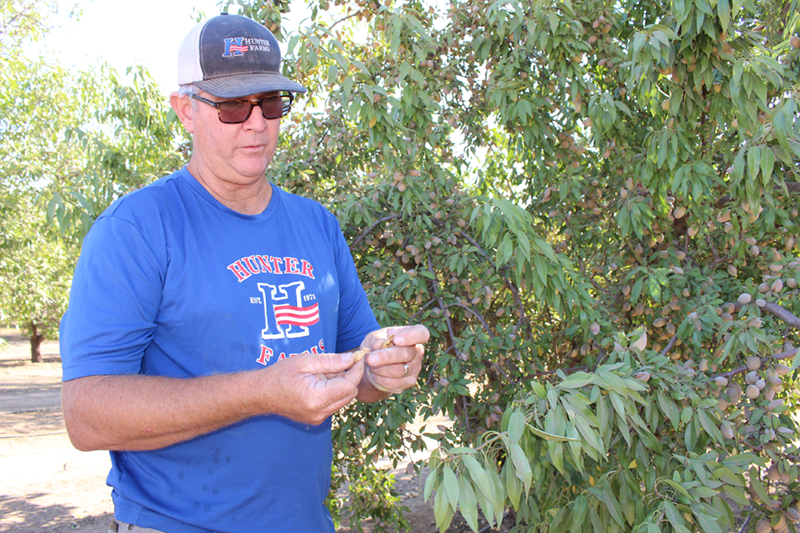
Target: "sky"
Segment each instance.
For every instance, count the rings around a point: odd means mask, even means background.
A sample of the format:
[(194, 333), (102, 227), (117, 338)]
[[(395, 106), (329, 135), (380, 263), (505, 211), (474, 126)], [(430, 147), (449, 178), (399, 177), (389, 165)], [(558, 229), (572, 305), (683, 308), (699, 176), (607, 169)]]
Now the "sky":
[(65, 13), (53, 20), (54, 27), (40, 46), (41, 53), (53, 56), (62, 67), (84, 68), (105, 61), (123, 75), (128, 66), (140, 64), (145, 66), (166, 96), (177, 88), (176, 75), (177, 50), (184, 37), (196, 23), (196, 14), (198, 10), (210, 17), (220, 12), (219, 0), (138, 0), (134, 2), (121, 2), (117, 0), (76, 0), (83, 12), (78, 19), (71, 18)]

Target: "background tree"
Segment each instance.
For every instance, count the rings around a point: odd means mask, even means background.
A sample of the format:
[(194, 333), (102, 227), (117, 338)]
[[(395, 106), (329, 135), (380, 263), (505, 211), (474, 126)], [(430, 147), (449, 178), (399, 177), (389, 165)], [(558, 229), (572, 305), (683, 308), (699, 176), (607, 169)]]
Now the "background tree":
[(64, 244), (56, 228), (47, 224), (28, 195), (3, 195), (0, 199), (0, 278), (0, 318), (1, 322), (18, 324), (22, 329), (30, 334), (31, 362), (43, 362), (40, 346), (46, 335), (55, 336), (61, 316), (66, 308), (77, 248)]
[(57, 4), (19, 1), (0, 3), (0, 39), (3, 45), (0, 60), (0, 208), (0, 318), (7, 323), (18, 325), (31, 336), (32, 361), (40, 361), (39, 345), (45, 336), (57, 337), (58, 323), (66, 307), (71, 275), (82, 238), (96, 216), (117, 197), (180, 166), (185, 159), (186, 146), (181, 125), (168, 114), (168, 107), (156, 85), (144, 69), (129, 69), (127, 81), (107, 67), (75, 72), (58, 67), (46, 58), (27, 57), (25, 44), (44, 35), (50, 17), (57, 11)]
[[(784, 381), (793, 380), (800, 309), (798, 301), (798, 71), (800, 59), (796, 0), (676, 0), (672, 2), (473, 1), (432, 4), (414, 1), (310, 1), (310, 17), (296, 33), (281, 26), (289, 3), (240, 1), (241, 11), (271, 28), (288, 45), (285, 72), (311, 89), (286, 122), (270, 177), (287, 190), (315, 196), (338, 215), (378, 318), (384, 324), (423, 321), (434, 333), (420, 387), (381, 405), (354, 405), (335, 420), (334, 488), (350, 481), (347, 511), (332, 491), (331, 510), (348, 513), (355, 528), (363, 516), (374, 515), (382, 526), (405, 525), (386, 473), (370, 466), (382, 454), (396, 461), (425, 446), (421, 435), (407, 428), (416, 415), (448, 414), (454, 427), (427, 431), (442, 444), (432, 457), (425, 496), (433, 495), (437, 521), (444, 530), (457, 511), (477, 530), (478, 506), (490, 523), (514, 512), (521, 531), (726, 531), (733, 525), (735, 503), (752, 531), (791, 531), (800, 517), (794, 395)], [(126, 183), (104, 195), (112, 169), (94, 185), (76, 178), (84, 201), (70, 204), (67, 229), (131, 185)]]
[[(457, 508), (475, 530), (478, 505), (491, 522), (513, 509), (522, 530), (667, 531), (722, 531), (733, 526), (732, 501), (748, 518), (749, 529), (793, 531), (798, 496), (793, 395), (783, 388), (795, 355), (800, 309), (797, 296), (798, 106), (798, 13), (794, 1), (556, 2), (376, 2), (310, 2), (311, 20), (296, 34), (287, 34), (287, 72), (310, 89), (305, 113), (295, 112), (285, 130), (274, 179), (291, 191), (312, 192), (340, 216), (376, 313), (383, 324), (424, 321), (435, 335), (420, 388), (381, 406), (355, 406), (336, 420), (337, 480), (379, 490), (371, 499), (356, 497), (348, 512), (355, 521), (372, 506), (384, 524), (403, 520), (388, 510), (383, 474), (367, 468), (382, 453), (396, 459), (422, 445), (421, 437), (404, 429), (416, 414), (448, 413), (454, 428), (433, 434), (442, 444), (432, 459), (426, 494), (435, 489), (436, 520), (444, 530)], [(287, 3), (243, 3), (245, 12), (280, 33)]]

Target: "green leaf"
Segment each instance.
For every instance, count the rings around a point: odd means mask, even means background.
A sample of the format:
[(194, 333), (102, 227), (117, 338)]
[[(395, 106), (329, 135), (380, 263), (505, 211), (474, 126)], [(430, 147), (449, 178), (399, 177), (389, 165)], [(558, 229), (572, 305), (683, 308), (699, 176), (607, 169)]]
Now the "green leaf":
[(594, 382), (594, 376), (588, 374), (584, 372), (580, 371), (572, 374), (557, 385), (557, 388), (562, 389), (575, 389), (583, 387)]
[(747, 154), (747, 162), (748, 168), (749, 178), (755, 182), (757, 178), (760, 167), (761, 159), (761, 147), (757, 146), (753, 146), (748, 149)]
[(667, 518), (674, 528), (680, 533), (691, 533), (685, 526), (683, 517), (675, 507), (670, 501), (664, 501), (664, 508)]
[(444, 471), (443, 480), (444, 478), (444, 487), (450, 506), (454, 509), (458, 508), (459, 494), (459, 486), (457, 478), (450, 465), (446, 465)]
[(550, 26), (550, 30), (552, 34), (556, 34), (559, 24), (559, 19), (557, 13), (551, 10), (548, 14), (549, 22)]
[(704, 533), (723, 533), (723, 531), (719, 525), (719, 520), (717, 520), (704, 513), (699, 512), (693, 505), (694, 514), (697, 518)]
[(773, 151), (770, 147), (766, 146), (761, 150), (761, 158), (760, 165), (762, 176), (762, 182), (765, 186), (768, 184), (772, 177), (775, 160), (775, 156)]
[(619, 503), (611, 490), (611, 486), (606, 485), (603, 491), (603, 501), (606, 505), (613, 519), (621, 528), (625, 528), (624, 520)]
[(672, 423), (673, 429), (677, 430), (680, 420), (680, 413), (672, 401), (668, 399), (663, 391), (659, 390), (657, 393), (657, 400), (659, 408), (670, 421)]
[(444, 490), (438, 490), (434, 500), (434, 513), (437, 526), (439, 527), (440, 533), (443, 533), (449, 526), (454, 515), (454, 512), (449, 503)]
[(506, 493), (508, 498), (515, 510), (519, 510), (520, 506), (520, 501), (523, 487), (521, 482), (513, 471), (512, 461), (505, 461), (501, 475), (501, 480), (504, 484)]
[(494, 472), (489, 472), (491, 482), (492, 480), (494, 491), (494, 501), (493, 499), (494, 506), (495, 520), (497, 524), (502, 523), (506, 499), (504, 488), (499, 476)]
[(742, 489), (725, 484), (722, 488), (727, 495), (737, 504), (742, 507), (746, 507), (750, 505), (750, 501), (749, 500)]
[(608, 395), (614, 408), (618, 415), (622, 420), (626, 420), (626, 413), (623, 400), (621, 396), (612, 390)]
[(727, 33), (730, 21), (730, 9), (729, 0), (719, 0), (717, 5), (717, 9), (721, 26), (723, 31)]
[(516, 476), (524, 483), (526, 492), (530, 489), (530, 485), (532, 480), (532, 473), (528, 459), (521, 447), (516, 442), (510, 442), (508, 445), (508, 450), (515, 468)]
[(470, 455), (465, 455), (461, 457), (462, 463), (466, 466), (473, 481), (480, 491), (487, 499), (491, 500), (493, 497), (493, 490), (485, 470), (475, 458)]
[(680, 484), (669, 478), (665, 477), (660, 479), (657, 481), (666, 483), (683, 495), (688, 498), (690, 498), (689, 492)]
[(525, 415), (519, 410), (515, 410), (510, 417), (508, 427), (508, 434), (511, 441), (515, 443), (518, 443), (523, 434), (525, 427)]
[(793, 372), (799, 368), (800, 366), (800, 349), (796, 354), (793, 359), (793, 362), (791, 366), (791, 372)]
[(464, 476), (460, 476), (458, 480), (459, 482), (459, 492), (460, 496), (459, 503), (459, 508), (462, 515), (471, 529), (477, 533), (478, 531), (478, 517), (477, 500), (473, 489), (471, 485)]
[(583, 494), (579, 494), (574, 500), (573, 507), (571, 531), (579, 531), (583, 529), (584, 523), (588, 510), (588, 502), (586, 498)]
[(339, 71), (338, 67), (334, 62), (329, 66), (328, 73), (328, 84), (333, 85), (336, 81), (338, 77)]
[(750, 482), (752, 488), (755, 492), (758, 497), (761, 501), (766, 502), (770, 501), (770, 497), (767, 493), (764, 486), (758, 477), (758, 473), (753, 469), (751, 469)]
[(537, 397), (541, 399), (546, 399), (546, 395), (547, 395), (545, 387), (537, 381), (531, 381), (530, 384), (532, 390)]
[(539, 437), (549, 441), (565, 442), (568, 441), (580, 441), (580, 439), (573, 438), (569, 438), (564, 436), (555, 435), (538, 429), (532, 426), (529, 426), (532, 432)]
[(438, 468), (433, 468), (428, 475), (425, 482), (424, 491), (424, 501), (428, 501), (437, 483), (437, 472)]
[(711, 489), (706, 487), (701, 486), (690, 490), (697, 500), (697, 498), (712, 498), (719, 494), (719, 491)]
[(703, 428), (715, 441), (721, 445), (724, 445), (724, 440), (722, 435), (717, 425), (712, 422), (708, 417), (703, 409), (698, 409), (696, 413), (699, 420)]

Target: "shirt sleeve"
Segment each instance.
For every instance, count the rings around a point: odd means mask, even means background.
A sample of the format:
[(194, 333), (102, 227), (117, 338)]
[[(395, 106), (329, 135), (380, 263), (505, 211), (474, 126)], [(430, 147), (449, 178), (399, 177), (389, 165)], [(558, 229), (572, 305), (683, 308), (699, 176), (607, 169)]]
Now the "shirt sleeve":
[(338, 323), (337, 352), (342, 352), (358, 348), (366, 335), (380, 327), (372, 311), (366, 294), (361, 283), (348, 245), (337, 223), (335, 231), (336, 247), (336, 257), (340, 291), (340, 301)]
[(165, 247), (153, 242), (159, 238), (145, 238), (139, 228), (129, 221), (111, 216), (103, 216), (96, 221), (86, 238), (75, 272), (71, 289), (69, 306), (60, 324), (60, 345), (64, 381), (92, 375), (136, 374), (140, 372), (143, 353), (151, 340), (161, 300), (166, 260)]

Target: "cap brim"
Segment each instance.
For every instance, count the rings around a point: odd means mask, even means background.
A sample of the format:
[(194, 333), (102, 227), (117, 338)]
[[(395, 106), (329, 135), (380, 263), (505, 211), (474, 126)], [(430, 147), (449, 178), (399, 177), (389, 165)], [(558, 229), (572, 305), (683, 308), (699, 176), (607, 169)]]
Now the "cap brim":
[(266, 92), (279, 91), (287, 91), (301, 93), (308, 91), (299, 84), (288, 79), (277, 73), (259, 73), (257, 74), (243, 74), (232, 76), (227, 76), (194, 82), (198, 88), (214, 96), (221, 98), (237, 98)]

